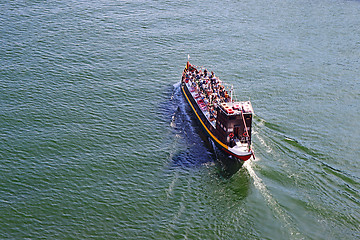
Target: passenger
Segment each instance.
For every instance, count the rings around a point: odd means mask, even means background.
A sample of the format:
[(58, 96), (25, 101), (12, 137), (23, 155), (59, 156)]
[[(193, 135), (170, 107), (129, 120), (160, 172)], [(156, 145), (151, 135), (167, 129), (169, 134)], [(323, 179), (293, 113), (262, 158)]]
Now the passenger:
[(209, 106), (209, 102), (207, 98), (205, 96), (203, 100), (203, 101), (207, 107)]
[(216, 119), (216, 113), (214, 109), (214, 106), (211, 106), (209, 111), (210, 115), (210, 119), (208, 120), (213, 121)]
[(221, 98), (225, 97), (225, 95), (222, 89), (220, 89), (219, 92), (219, 94)]

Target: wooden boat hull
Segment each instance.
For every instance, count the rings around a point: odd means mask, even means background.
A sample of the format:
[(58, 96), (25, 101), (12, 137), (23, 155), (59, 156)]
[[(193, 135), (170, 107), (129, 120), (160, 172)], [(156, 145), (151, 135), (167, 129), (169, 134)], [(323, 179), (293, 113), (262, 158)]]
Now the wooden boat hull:
[(200, 123), (206, 134), (208, 135), (218, 148), (227, 154), (234, 157), (240, 161), (245, 161), (249, 159), (250, 159), (253, 154), (254, 153), (250, 150), (245, 152), (236, 152), (232, 150), (225, 144), (219, 140), (216, 136), (216, 130), (209, 122), (206, 118), (203, 112), (199, 107), (189, 90), (186, 84), (182, 83), (181, 85), (181, 89), (184, 96), (191, 108), (195, 115), (197, 119)]

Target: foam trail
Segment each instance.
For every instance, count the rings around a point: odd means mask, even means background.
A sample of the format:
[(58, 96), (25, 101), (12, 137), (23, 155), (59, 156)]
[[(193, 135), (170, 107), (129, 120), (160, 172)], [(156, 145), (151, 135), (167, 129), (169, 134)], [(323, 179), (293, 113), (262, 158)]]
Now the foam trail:
[(259, 132), (253, 132), (253, 135), (256, 136), (259, 141), (260, 141), (261, 145), (262, 145), (266, 148), (266, 152), (271, 153), (269, 152), (273, 152), (273, 150), (265, 141), (258, 133)]
[(167, 190), (166, 189), (167, 198), (171, 198), (170, 197), (173, 193), (173, 191), (175, 184), (177, 181), (179, 177), (179, 174), (176, 170), (174, 177)]
[(176, 127), (175, 121), (175, 117), (176, 113), (174, 113), (171, 120), (170, 125), (173, 129), (174, 128)]
[(293, 227), (291, 223), (292, 221), (290, 217), (281, 207), (278, 202), (274, 198), (266, 187), (262, 180), (255, 172), (252, 167), (252, 161), (246, 161), (243, 166), (244, 167), (246, 168), (254, 182), (255, 187), (258, 189), (266, 201), (268, 205), (274, 213), (276, 218), (277, 218), (281, 221), (282, 225), (283, 228), (288, 230), (290, 235), (297, 238), (301, 239), (304, 237), (301, 237), (300, 232), (294, 227)]

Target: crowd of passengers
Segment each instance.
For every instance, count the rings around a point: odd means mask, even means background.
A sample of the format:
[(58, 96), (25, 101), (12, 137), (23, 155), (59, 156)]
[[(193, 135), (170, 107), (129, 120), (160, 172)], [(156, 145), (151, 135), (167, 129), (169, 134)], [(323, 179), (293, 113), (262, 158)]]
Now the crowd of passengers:
[(209, 73), (206, 69), (203, 72), (202, 70), (198, 71), (195, 67), (190, 66), (184, 70), (182, 78), (187, 82), (190, 82), (191, 86), (194, 90), (199, 96), (199, 99), (202, 99), (208, 110), (210, 115), (210, 121), (215, 120), (216, 116), (216, 107), (220, 104), (226, 102), (230, 102), (231, 99), (228, 93), (217, 76), (216, 78), (213, 72)]

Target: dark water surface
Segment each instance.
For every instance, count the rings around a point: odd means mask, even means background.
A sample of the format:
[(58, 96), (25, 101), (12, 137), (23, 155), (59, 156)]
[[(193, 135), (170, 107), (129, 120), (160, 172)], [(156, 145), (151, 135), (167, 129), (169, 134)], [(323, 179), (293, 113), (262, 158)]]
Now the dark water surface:
[[(360, 1), (315, 0), (235, 1), (107, 1), (1, 1), (0, 10), (0, 239), (91, 239), (360, 239)], [(215, 160), (216, 154), (191, 115), (179, 90), (180, 77), (188, 55), (193, 63), (213, 70), (220, 78), (233, 85), (240, 100), (251, 99), (256, 113), (253, 142), (257, 159), (246, 163), (240, 171), (231, 176), (225, 176)]]

